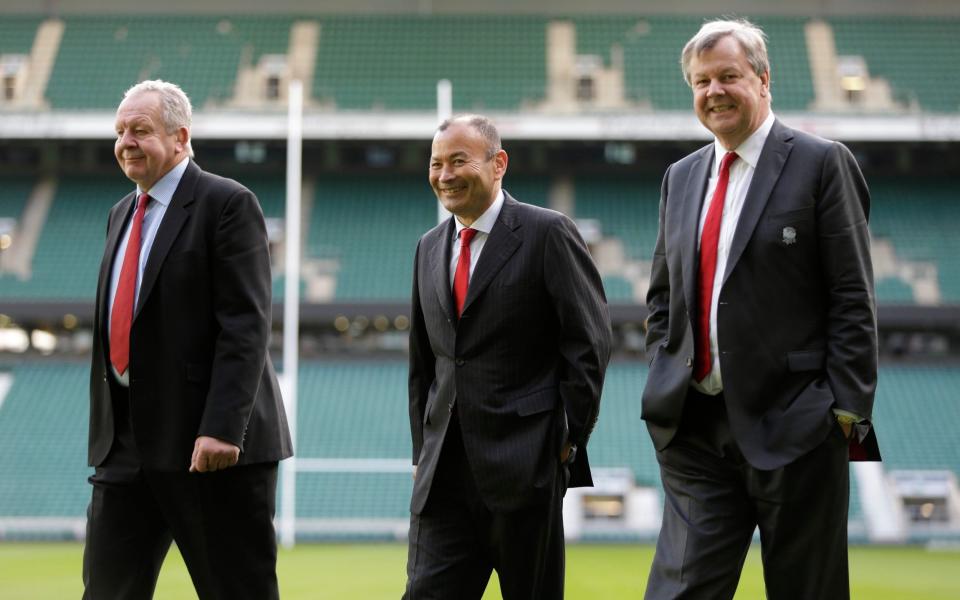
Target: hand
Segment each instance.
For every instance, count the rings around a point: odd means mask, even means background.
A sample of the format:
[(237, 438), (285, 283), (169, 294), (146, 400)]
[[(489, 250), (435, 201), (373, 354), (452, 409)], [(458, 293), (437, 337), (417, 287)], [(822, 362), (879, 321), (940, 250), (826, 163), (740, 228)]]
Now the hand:
[(239, 447), (219, 439), (207, 436), (200, 436), (196, 439), (189, 472), (209, 472), (221, 470), (235, 465), (238, 461), (240, 452)]
[(560, 457), (561, 464), (565, 464), (569, 457), (572, 445), (570, 442), (566, 442), (563, 447), (561, 452)]

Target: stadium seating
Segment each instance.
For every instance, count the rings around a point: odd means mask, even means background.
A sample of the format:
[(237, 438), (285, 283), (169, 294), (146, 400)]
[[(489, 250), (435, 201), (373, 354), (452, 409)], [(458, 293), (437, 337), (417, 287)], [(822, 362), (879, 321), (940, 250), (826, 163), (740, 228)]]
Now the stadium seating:
[[(610, 49), (614, 43), (623, 48), (626, 90), (629, 100), (649, 105), (658, 110), (689, 110), (692, 102), (691, 91), (683, 80), (679, 64), (681, 51), (685, 43), (702, 26), (703, 18), (666, 16), (644, 17), (603, 17), (575, 18), (578, 53), (602, 56), (606, 65), (610, 65)], [(769, 52), (774, 83), (775, 107), (785, 110), (805, 110), (813, 99), (813, 90), (803, 28), (804, 19), (796, 18), (764, 17), (755, 20), (766, 31), (771, 42)]]
[(339, 264), (335, 296), (336, 300), (395, 300), (408, 298), (411, 290), (413, 259), (417, 241), (421, 235), (436, 224), (437, 204), (424, 176), (373, 176), (361, 179), (356, 176), (338, 176), (321, 178), (317, 182), (314, 202), (305, 248), (308, 257), (337, 259)]
[(208, 102), (223, 103), (232, 97), (241, 57), (246, 51), (254, 62), (264, 53), (287, 53), (291, 18), (180, 16), (74, 17), (68, 17), (58, 57), (47, 90), (47, 97), (53, 109), (112, 109), (117, 105), (124, 91), (140, 79), (158, 78), (176, 81), (189, 94), (195, 107), (201, 108)]
[[(321, 30), (310, 96), (322, 106), (346, 110), (432, 110), (436, 105), (435, 84), (444, 77), (453, 83), (455, 110), (492, 111), (533, 107), (546, 96), (546, 35), (548, 24), (563, 16), (357, 15), (317, 15)], [(239, 65), (256, 63), (263, 54), (286, 54), (294, 17), (202, 16), (70, 16), (65, 18), (66, 26), (46, 96), (53, 109), (109, 109), (115, 106), (123, 91), (139, 78), (158, 77), (179, 81), (200, 108), (210, 102), (222, 104), (232, 98)], [(864, 56), (872, 77), (882, 77), (891, 82), (895, 100), (938, 113), (960, 110), (960, 80), (936, 76), (939, 66), (960, 58), (955, 41), (960, 32), (960, 20), (953, 18), (831, 17), (838, 54)], [(576, 28), (577, 54), (598, 56), (606, 67), (611, 65), (613, 46), (622, 48), (626, 101), (659, 110), (689, 110), (691, 96), (679, 72), (680, 49), (703, 21), (703, 17), (679, 16), (605, 15), (569, 18)], [(760, 16), (754, 18), (769, 36), (775, 108), (786, 111), (807, 110), (813, 102), (814, 94), (804, 31), (807, 18)], [(29, 53), (40, 17), (6, 15), (0, 26), (0, 53)], [(475, 59), (482, 48), (485, 60)]]
[[(5, 368), (14, 375), (14, 383), (0, 409), (0, 519), (14, 517), (54, 517), (83, 518), (90, 491), (85, 479), (91, 470), (85, 465), (88, 367), (84, 362), (23, 362)], [(301, 363), (298, 439), (299, 458), (410, 460), (405, 361), (366, 359)], [(953, 400), (960, 383), (960, 371), (954, 367), (883, 365), (874, 416), (887, 469), (947, 469), (960, 474), (960, 459), (952, 425), (960, 420), (960, 406)], [(600, 417), (588, 449), (594, 467), (629, 467), (640, 485), (659, 487), (659, 473), (654, 451), (640, 416), (640, 396), (646, 377), (645, 364), (632, 362), (614, 362), (608, 370)], [(408, 472), (303, 472), (298, 475), (298, 519), (406, 519), (412, 482)], [(855, 479), (851, 489), (850, 522), (862, 523), (862, 508)]]
[[(960, 303), (960, 238), (956, 235), (955, 224), (960, 222), (960, 205), (951, 192), (959, 188), (957, 179), (938, 178), (910, 179), (877, 177), (870, 180), (872, 198), (871, 219), (871, 232), (874, 238), (890, 239), (893, 245), (899, 261), (929, 263), (936, 267), (942, 303)], [(877, 294), (880, 302), (912, 301), (902, 284), (879, 280)]]
[(312, 95), (320, 103), (333, 103), (338, 109), (389, 110), (432, 110), (436, 105), (436, 82), (441, 79), (451, 80), (454, 110), (487, 111), (521, 107), (524, 103), (541, 100), (545, 92), (545, 19), (541, 17), (509, 16), (425, 16), (391, 15), (387, 16), (342, 16), (320, 18), (321, 32)]
[(31, 179), (23, 177), (4, 177), (0, 190), (0, 219), (10, 219), (17, 221), (21, 217), (24, 207), (31, 192), (33, 184)]
[(31, 50), (37, 28), (43, 20), (38, 17), (28, 16), (4, 15), (0, 23), (0, 55), (7, 54), (29, 54)]
[(953, 18), (894, 18), (859, 16), (846, 18), (835, 17), (828, 20), (833, 27), (838, 55), (859, 55), (866, 59), (870, 76), (885, 78), (890, 82), (895, 100), (911, 104), (916, 102), (923, 110), (937, 112), (955, 112), (960, 109), (960, 79), (946, 75), (945, 65), (954, 65), (960, 58), (960, 46), (956, 43), (960, 35), (960, 20)]
[(54, 300), (90, 300), (94, 299), (98, 272), (105, 241), (107, 215), (111, 206), (132, 190), (132, 185), (119, 174), (115, 179), (91, 176), (68, 178), (60, 181), (33, 257), (31, 278), (22, 281), (11, 275), (0, 276), (0, 298), (27, 300), (35, 299)]
[(29, 362), (14, 366), (14, 382), (0, 409), (0, 517), (78, 517), (84, 515), (91, 494), (85, 478), (93, 472), (86, 467), (86, 442), (88, 415), (89, 364), (81, 363), (49, 363)]
[(960, 370), (953, 366), (890, 366), (881, 370), (874, 413), (880, 447), (886, 469), (946, 469), (960, 475), (960, 447), (957, 443), (956, 423), (960, 423), (960, 404), (957, 400), (957, 391), (960, 387)]

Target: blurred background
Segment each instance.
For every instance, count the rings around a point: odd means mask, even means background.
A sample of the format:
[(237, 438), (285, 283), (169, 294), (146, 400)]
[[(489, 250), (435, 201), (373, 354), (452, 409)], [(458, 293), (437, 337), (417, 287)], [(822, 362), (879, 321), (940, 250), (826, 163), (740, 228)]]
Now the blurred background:
[[(590, 451), (598, 487), (569, 493), (564, 506), (568, 538), (596, 542), (650, 542), (657, 535), (662, 499), (654, 451), (640, 417), (640, 395), (647, 373), (641, 321), (657, 225), (660, 180), (667, 165), (712, 139), (693, 114), (691, 96), (679, 70), (679, 50), (705, 19), (726, 15), (749, 17), (769, 34), (774, 113), (788, 125), (847, 143), (864, 171), (872, 193), (871, 229), (879, 315), (881, 367), (874, 418), (885, 462), (851, 469), (850, 536), (855, 543), (960, 544), (960, 185), (960, 4), (950, 1), (823, 0), (804, 3), (724, 1), (660, 0), (536, 1), (327, 0), (323, 2), (174, 0), (152, 5), (113, 0), (4, 0), (0, 5), (0, 540), (81, 540), (90, 493), (85, 462), (92, 307), (108, 209), (133, 188), (113, 158), (113, 117), (124, 90), (140, 80), (159, 78), (179, 83), (194, 103), (193, 145), (202, 168), (240, 180), (257, 194), (267, 219), (274, 259), (274, 358), (282, 370), (282, 306), (285, 277), (298, 277), (301, 315), (295, 525), (296, 541), (405, 540), (411, 487), (406, 387), (406, 347), (413, 254), (418, 237), (437, 222), (437, 203), (426, 181), (430, 142), (437, 120), (437, 82), (450, 81), (453, 111), (488, 113), (498, 124), (511, 160), (504, 188), (521, 201), (561, 210), (576, 220), (602, 273), (613, 316), (616, 346)], [(301, 269), (295, 276), (284, 271), (288, 84), (304, 82)]]

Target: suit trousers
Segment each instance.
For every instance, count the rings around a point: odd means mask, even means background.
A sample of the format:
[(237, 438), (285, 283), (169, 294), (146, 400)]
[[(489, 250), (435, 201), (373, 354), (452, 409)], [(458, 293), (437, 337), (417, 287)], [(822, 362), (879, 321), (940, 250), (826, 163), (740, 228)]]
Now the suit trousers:
[(142, 470), (129, 420), (129, 395), (124, 388), (112, 382), (116, 435), (110, 454), (89, 479), (93, 486), (92, 499), (88, 509), (87, 534), (83, 560), (84, 600), (139, 600), (152, 598), (161, 566), (172, 541), (176, 541), (200, 600), (279, 599), (276, 571), (277, 546), (273, 524), (277, 475), (277, 462), (238, 466), (210, 473), (188, 473), (189, 464), (178, 472)]
[(562, 511), (562, 500), (566, 490), (568, 467), (560, 468), (553, 495), (544, 503), (509, 512), (492, 512), (483, 504), (465, 453), (457, 411), (454, 407), (426, 505), (422, 513), (411, 517), (405, 600), (481, 600), (493, 569), (497, 570), (503, 600), (559, 600), (563, 598), (564, 576), (564, 541)]
[(839, 424), (818, 447), (778, 470), (763, 471), (750, 466), (741, 453), (729, 427), (723, 394), (708, 397), (691, 389), (686, 400), (681, 426), (671, 444), (657, 454), (665, 493), (663, 520), (645, 596), (647, 600), (733, 598), (755, 529), (759, 528), (766, 595), (769, 600), (848, 600), (847, 521), (849, 491), (848, 445)]

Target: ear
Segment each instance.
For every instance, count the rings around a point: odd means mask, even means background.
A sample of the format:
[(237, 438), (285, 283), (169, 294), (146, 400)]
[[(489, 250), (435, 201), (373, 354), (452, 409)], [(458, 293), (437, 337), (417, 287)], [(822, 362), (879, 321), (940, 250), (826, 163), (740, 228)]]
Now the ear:
[(769, 96), (770, 72), (768, 68), (764, 73), (760, 75), (762, 85), (761, 96)]
[(176, 149), (178, 153), (185, 152), (186, 150), (187, 144), (190, 138), (190, 130), (186, 127), (179, 127), (176, 132)]
[(493, 158), (495, 167), (495, 179), (499, 180), (503, 178), (507, 169), (508, 161), (508, 154), (501, 148)]

